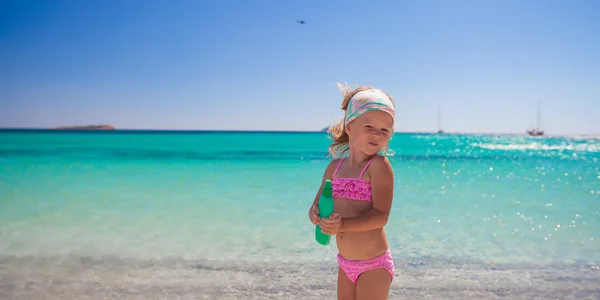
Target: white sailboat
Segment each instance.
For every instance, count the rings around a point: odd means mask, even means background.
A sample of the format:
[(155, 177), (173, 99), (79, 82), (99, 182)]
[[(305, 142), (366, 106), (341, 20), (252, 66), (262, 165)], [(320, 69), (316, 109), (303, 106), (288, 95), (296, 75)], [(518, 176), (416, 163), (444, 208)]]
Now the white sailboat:
[(537, 104), (537, 113), (536, 128), (528, 130), (527, 129), (527, 134), (529, 134), (531, 136), (542, 136), (544, 135), (544, 131), (540, 129), (540, 104), (538, 99)]

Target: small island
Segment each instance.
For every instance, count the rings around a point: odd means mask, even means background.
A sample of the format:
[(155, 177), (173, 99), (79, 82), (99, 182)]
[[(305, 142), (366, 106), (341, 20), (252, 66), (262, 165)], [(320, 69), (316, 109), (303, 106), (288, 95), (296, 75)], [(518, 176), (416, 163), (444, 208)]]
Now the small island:
[(50, 129), (57, 130), (115, 130), (115, 127), (111, 125), (103, 124), (105, 125), (95, 125), (75, 126), (61, 126), (52, 128)]

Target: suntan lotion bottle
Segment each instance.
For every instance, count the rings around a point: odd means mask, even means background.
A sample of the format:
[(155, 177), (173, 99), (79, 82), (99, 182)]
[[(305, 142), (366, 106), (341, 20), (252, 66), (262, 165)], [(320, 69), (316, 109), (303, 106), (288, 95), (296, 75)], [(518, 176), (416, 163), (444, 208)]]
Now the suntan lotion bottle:
[[(333, 212), (334, 206), (332, 195), (332, 191), (331, 180), (326, 180), (321, 193), (318, 203), (319, 216), (322, 218), (326, 218), (330, 216)], [(321, 231), (320, 225), (316, 225), (315, 234), (315, 238), (319, 243), (323, 245), (327, 245), (330, 243), (331, 235), (325, 234)]]

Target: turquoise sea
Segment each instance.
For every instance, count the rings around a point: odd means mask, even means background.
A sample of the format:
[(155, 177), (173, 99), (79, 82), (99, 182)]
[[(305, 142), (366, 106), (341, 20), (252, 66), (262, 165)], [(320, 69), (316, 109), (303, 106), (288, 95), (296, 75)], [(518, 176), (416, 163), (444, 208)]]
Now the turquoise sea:
[[(308, 221), (307, 212), (329, 159), (327, 152), (329, 141), (325, 133), (152, 131), (76, 131), (0, 130), (0, 299), (335, 299), (337, 271), (335, 244), (324, 247), (314, 241), (314, 226)], [(386, 228), (397, 271), (389, 299), (600, 299), (600, 139), (593, 136), (537, 138), (517, 135), (479, 135), (396, 133), (391, 142), (396, 184), (392, 215)]]

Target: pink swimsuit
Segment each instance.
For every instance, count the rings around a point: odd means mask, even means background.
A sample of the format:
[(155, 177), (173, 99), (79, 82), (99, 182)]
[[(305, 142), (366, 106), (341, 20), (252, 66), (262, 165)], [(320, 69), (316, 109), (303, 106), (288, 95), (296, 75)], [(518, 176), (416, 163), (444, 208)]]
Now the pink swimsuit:
[[(334, 172), (332, 182), (332, 193), (334, 198), (342, 198), (360, 201), (367, 201), (372, 202), (371, 183), (361, 178), (373, 160), (378, 156), (370, 160), (357, 178), (336, 178), (337, 172), (345, 159), (341, 159)], [(364, 272), (375, 269), (383, 268), (389, 272), (393, 281), (394, 275), (394, 263), (389, 248), (386, 252), (379, 256), (371, 259), (354, 261), (345, 259), (338, 252), (337, 260), (340, 267), (351, 281), (356, 284), (359, 276)]]

